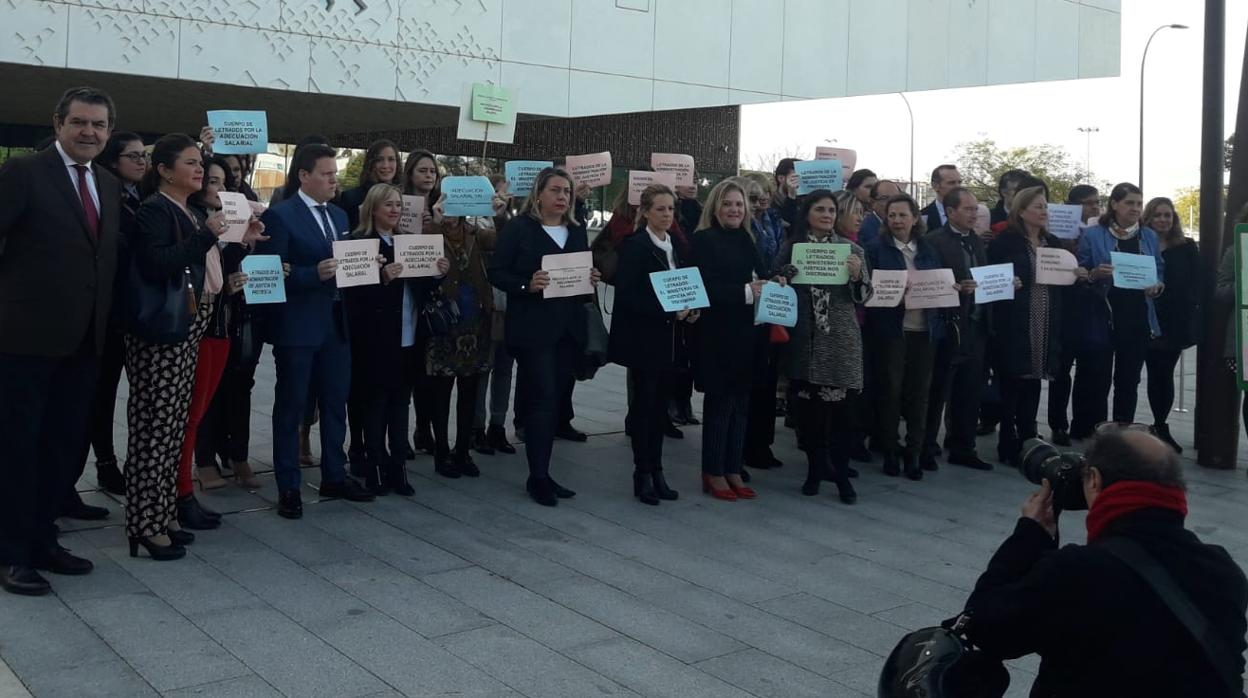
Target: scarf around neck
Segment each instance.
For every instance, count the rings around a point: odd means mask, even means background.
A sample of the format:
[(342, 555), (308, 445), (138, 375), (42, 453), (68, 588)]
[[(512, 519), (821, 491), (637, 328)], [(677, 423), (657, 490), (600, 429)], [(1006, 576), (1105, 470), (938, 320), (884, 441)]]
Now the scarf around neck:
[(1087, 539), (1090, 544), (1101, 536), (1108, 525), (1119, 518), (1143, 509), (1153, 508), (1176, 512), (1185, 517), (1188, 511), (1185, 492), (1181, 488), (1147, 481), (1119, 481), (1108, 486), (1096, 497), (1086, 519)]

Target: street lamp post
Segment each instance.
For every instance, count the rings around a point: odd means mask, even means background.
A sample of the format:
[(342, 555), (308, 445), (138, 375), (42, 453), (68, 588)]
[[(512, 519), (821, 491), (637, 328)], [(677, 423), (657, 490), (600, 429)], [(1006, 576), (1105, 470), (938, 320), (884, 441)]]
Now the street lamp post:
[(903, 92), (898, 92), (899, 95), (905, 103), (909, 115), (910, 127), (910, 149), (909, 176), (911, 193), (917, 197), (914, 168), (914, 156), (915, 140), (914, 135), (915, 125), (913, 113), (911, 106), (906, 96)]
[(1086, 138), (1085, 145), (1085, 177), (1090, 175), (1090, 144), (1091, 134), (1099, 132), (1099, 127), (1077, 127), (1078, 131), (1085, 134)]
[(1139, 172), (1136, 184), (1143, 190), (1144, 158), (1144, 109), (1145, 65), (1149, 48), (1154, 37), (1161, 31), (1168, 28), (1177, 29), (1187, 29), (1188, 25), (1178, 24), (1166, 24), (1158, 27), (1153, 31), (1146, 43), (1141, 61), (1140, 80), (1140, 104), (1139, 127)]

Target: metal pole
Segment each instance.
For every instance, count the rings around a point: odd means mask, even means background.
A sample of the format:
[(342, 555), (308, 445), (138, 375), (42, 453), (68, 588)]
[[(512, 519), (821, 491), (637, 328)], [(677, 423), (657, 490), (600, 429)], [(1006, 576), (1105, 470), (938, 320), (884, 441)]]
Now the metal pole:
[(1185, 394), (1186, 378), (1185, 374), (1186, 358), (1186, 352), (1181, 350), (1179, 361), (1179, 385), (1178, 406), (1171, 411), (1182, 413), (1186, 413), (1189, 411), (1185, 406)]
[(915, 126), (914, 115), (910, 104), (906, 96), (903, 92), (898, 92), (906, 106), (909, 116), (910, 124), (909, 183), (910, 192), (912, 196), (917, 194), (917, 188), (915, 180), (914, 163), (915, 135), (914, 136)]
[(1138, 157), (1139, 169), (1138, 178), (1136, 183), (1143, 191), (1144, 159), (1144, 111), (1145, 65), (1149, 48), (1154, 37), (1161, 31), (1168, 28), (1187, 29), (1187, 25), (1175, 24), (1168, 24), (1157, 27), (1152, 33), (1146, 43), (1141, 61), (1140, 78), (1139, 128), (1139, 153)]

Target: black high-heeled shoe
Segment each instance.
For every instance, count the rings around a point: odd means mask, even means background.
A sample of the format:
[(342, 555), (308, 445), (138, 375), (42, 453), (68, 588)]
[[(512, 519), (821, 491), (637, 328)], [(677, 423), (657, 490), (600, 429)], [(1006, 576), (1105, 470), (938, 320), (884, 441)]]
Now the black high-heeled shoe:
[(143, 547), (152, 559), (158, 561), (167, 561), (180, 559), (186, 556), (186, 549), (180, 545), (172, 544), (165, 546), (159, 545), (146, 538), (138, 538), (130, 537), (129, 542), (129, 553), (132, 558), (138, 557), (138, 547)]
[(649, 505), (659, 505), (660, 499), (654, 488), (653, 480), (649, 473), (635, 471), (633, 475), (633, 484), (634, 496), (643, 503)]
[(195, 535), (185, 530), (167, 530), (167, 534), (174, 545), (181, 546), (187, 546), (195, 542)]
[(671, 488), (667, 483), (661, 469), (656, 469), (651, 475), (655, 492), (661, 500), (672, 501), (679, 499), (679, 493)]

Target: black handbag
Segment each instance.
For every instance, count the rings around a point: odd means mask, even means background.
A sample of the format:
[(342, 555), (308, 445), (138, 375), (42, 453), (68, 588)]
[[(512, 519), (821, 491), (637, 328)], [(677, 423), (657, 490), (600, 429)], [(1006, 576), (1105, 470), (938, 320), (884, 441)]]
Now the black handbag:
[(587, 329), (585, 350), (576, 368), (576, 379), (581, 381), (593, 379), (597, 370), (608, 363), (608, 355), (609, 333), (605, 325), (597, 300), (596, 292), (593, 300), (584, 304), (584, 310), (586, 317)]
[(432, 337), (445, 336), (460, 322), (461, 316), (459, 307), (455, 300), (447, 297), (440, 285), (430, 292), (430, 297), (418, 310), (418, 323), (419, 329), (423, 335)]
[(1002, 698), (1011, 683), (1009, 673), (1000, 659), (988, 655), (974, 646), (965, 633), (971, 616), (965, 613), (938, 626), (919, 629), (904, 636), (886, 660), (877, 684), (877, 697), (882, 698)]
[[(184, 267), (181, 274), (156, 281), (143, 274), (136, 256), (132, 250), (128, 257), (123, 295), (125, 326), (128, 333), (150, 344), (175, 344), (186, 341), (189, 336), (191, 322), (197, 311), (197, 300), (189, 268)], [(182, 227), (186, 222), (182, 216), (176, 216), (178, 242), (186, 239)]]

